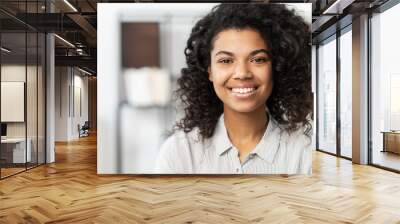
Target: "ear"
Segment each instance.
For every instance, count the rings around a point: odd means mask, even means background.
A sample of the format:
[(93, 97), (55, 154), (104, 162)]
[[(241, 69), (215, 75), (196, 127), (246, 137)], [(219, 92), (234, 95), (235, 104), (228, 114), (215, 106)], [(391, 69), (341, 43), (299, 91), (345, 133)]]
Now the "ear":
[(210, 66), (209, 65), (207, 72), (208, 70), (208, 77), (211, 82), (213, 82), (213, 80)]

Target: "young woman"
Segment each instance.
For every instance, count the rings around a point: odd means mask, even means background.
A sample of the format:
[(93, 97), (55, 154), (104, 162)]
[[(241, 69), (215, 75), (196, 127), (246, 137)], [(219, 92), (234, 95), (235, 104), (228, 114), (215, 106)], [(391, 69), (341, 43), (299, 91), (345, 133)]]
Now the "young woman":
[(309, 27), (301, 17), (280, 4), (220, 4), (207, 15), (196, 23), (187, 42), (185, 51), (187, 68), (182, 69), (182, 75), (178, 81), (179, 87), (177, 92), (184, 106), (185, 117), (177, 123), (174, 134), (167, 139), (161, 148), (156, 164), (155, 173), (256, 174), (311, 174), (312, 154), (311, 133), (311, 124), (313, 104), (311, 89), (311, 52)]

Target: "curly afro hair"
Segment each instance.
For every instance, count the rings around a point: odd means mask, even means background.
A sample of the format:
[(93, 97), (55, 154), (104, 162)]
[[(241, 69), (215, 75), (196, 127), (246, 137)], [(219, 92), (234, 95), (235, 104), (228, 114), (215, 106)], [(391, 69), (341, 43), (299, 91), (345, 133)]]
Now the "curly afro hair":
[(272, 60), (273, 90), (266, 103), (270, 114), (284, 130), (290, 133), (303, 127), (303, 134), (310, 135), (313, 106), (313, 99), (311, 89), (311, 35), (308, 24), (292, 10), (287, 9), (283, 4), (250, 4), (221, 4), (213, 8), (211, 12), (197, 22), (192, 29), (185, 51), (187, 67), (181, 70), (181, 76), (178, 80), (178, 88), (176, 92), (183, 104), (185, 115), (183, 119), (176, 123), (175, 128), (180, 129), (187, 133), (197, 127), (202, 138), (211, 138), (220, 116), (223, 112), (223, 103), (217, 96), (214, 90), (212, 82), (208, 79), (209, 74), (207, 70), (210, 64), (213, 39), (222, 31), (228, 29), (253, 29), (259, 32), (269, 48)]

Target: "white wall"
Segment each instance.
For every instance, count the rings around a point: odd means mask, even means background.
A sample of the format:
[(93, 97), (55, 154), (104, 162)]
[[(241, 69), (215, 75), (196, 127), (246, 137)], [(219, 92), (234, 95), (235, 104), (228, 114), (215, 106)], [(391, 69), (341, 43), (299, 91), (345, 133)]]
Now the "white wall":
[(55, 70), (55, 127), (55, 141), (68, 141), (67, 118), (69, 116), (68, 111), (68, 98), (69, 100), (68, 91), (69, 80), (68, 77), (68, 67), (56, 67)]
[[(85, 121), (88, 121), (88, 77), (86, 76), (82, 76), (85, 74), (76, 69), (75, 68), (74, 73), (74, 83), (73, 81), (74, 90), (73, 94), (76, 94), (73, 96), (74, 102), (74, 109), (73, 107), (74, 112), (72, 118), (72, 125), (71, 134), (72, 138), (78, 138), (79, 136), (78, 130), (77, 128), (78, 124), (83, 125)], [(80, 93), (78, 93), (78, 90), (80, 90)], [(79, 97), (80, 94), (80, 99)], [(80, 109), (78, 108), (81, 107)], [(80, 111), (81, 108), (81, 113)]]
[[(32, 66), (25, 67), (25, 65), (11, 64), (7, 64), (9, 65), (2, 65), (1, 68), (1, 81), (11, 81), (26, 82), (25, 78), (26, 74), (26, 68), (29, 72), (30, 71), (32, 70)], [(10, 122), (12, 123), (7, 123), (7, 136), (10, 137), (24, 137), (25, 135), (25, 123), (23, 122)], [(1, 110), (7, 110), (7, 108), (1, 108)]]
[[(83, 125), (88, 119), (88, 78), (81, 72), (75, 68), (69, 67), (56, 67), (55, 71), (56, 75), (55, 80), (55, 130), (55, 141), (67, 141), (79, 138), (78, 127), (77, 129), (78, 124)], [(79, 107), (76, 105), (82, 105), (82, 113), (79, 112)], [(82, 96), (79, 98), (79, 94)]]
[(2, 107), (1, 114), (1, 122), (24, 122), (25, 118), (24, 117), (25, 88), (25, 82), (7, 82), (1, 81), (1, 109)]
[[(1, 65), (1, 81), (5, 82), (10, 81), (26, 82), (25, 77), (26, 79), (26, 71), (28, 75), (35, 74), (36, 76), (36, 67), (32, 66), (29, 66), (14, 64)], [(28, 125), (28, 135), (34, 131), (32, 130), (36, 130), (36, 118), (37, 120), (36, 114), (32, 113), (32, 111), (35, 111), (37, 106), (36, 104), (30, 105), (28, 104), (34, 101), (32, 98), (36, 98), (36, 89), (27, 88), (28, 92), (27, 95), (28, 97), (27, 102), (28, 106), (31, 106), (27, 112), (28, 120), (29, 124)], [(26, 122), (7, 122), (7, 137), (25, 137), (25, 130)], [(29, 85), (36, 85), (36, 81), (29, 80)], [(1, 108), (1, 110), (7, 110), (7, 108)], [(35, 121), (35, 124), (32, 124), (32, 121)]]

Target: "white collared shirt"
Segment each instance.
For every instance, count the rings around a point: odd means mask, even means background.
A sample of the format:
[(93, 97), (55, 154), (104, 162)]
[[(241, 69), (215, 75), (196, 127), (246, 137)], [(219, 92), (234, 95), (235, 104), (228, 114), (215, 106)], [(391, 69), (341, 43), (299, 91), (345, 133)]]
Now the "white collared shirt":
[(271, 116), (266, 130), (261, 140), (242, 163), (239, 161), (239, 152), (232, 144), (229, 139), (222, 114), (218, 122), (214, 134), (211, 138), (202, 141), (199, 133), (199, 129), (193, 129), (190, 133), (185, 133), (180, 130), (176, 132), (165, 141), (160, 150), (156, 163), (155, 173), (168, 174), (311, 174), (312, 166), (312, 149), (311, 138), (303, 134), (303, 130), (299, 130), (290, 134), (283, 130)]

